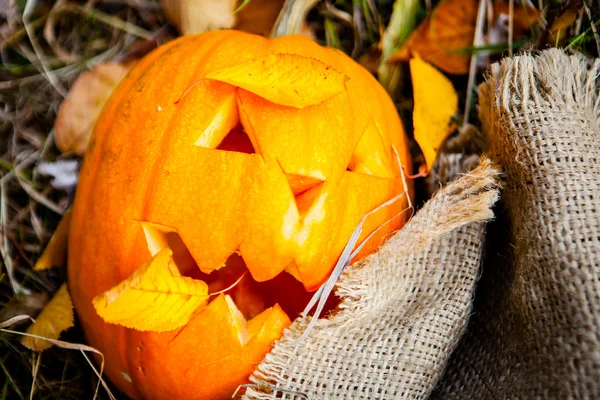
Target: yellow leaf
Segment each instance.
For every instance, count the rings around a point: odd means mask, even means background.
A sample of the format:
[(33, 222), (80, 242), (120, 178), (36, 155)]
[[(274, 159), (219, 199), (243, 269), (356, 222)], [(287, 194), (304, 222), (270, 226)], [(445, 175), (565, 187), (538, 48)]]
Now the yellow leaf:
[(65, 212), (54, 233), (44, 251), (36, 263), (34, 267), (35, 270), (43, 270), (59, 266), (65, 265), (66, 261), (68, 238), (70, 228), (71, 214), (71, 208)]
[(180, 275), (173, 261), (171, 249), (165, 248), (155, 255), (151, 261), (137, 270), (125, 280), (116, 286), (93, 299), (93, 304), (98, 314), (107, 322), (121, 325), (142, 331), (153, 331), (160, 332), (174, 330), (188, 323), (193, 313), (208, 302), (208, 288), (205, 282)]
[(344, 74), (337, 71), (330, 66), (318, 60), (295, 54), (272, 54), (270, 55), (210, 73), (205, 78), (224, 82), (244, 89), (277, 104), (298, 108), (302, 108), (321, 103), (346, 90), (345, 83), (349, 78)]
[(436, 158), (440, 147), (449, 133), (449, 123), (452, 116), (457, 112), (458, 98), (450, 81), (441, 73), (428, 63), (418, 58), (410, 60), (410, 66), (414, 96), (414, 109), (413, 114), (414, 136), (425, 157), (427, 171), (430, 170)]
[[(54, 340), (57, 340), (62, 332), (72, 327), (74, 323), (73, 305), (65, 283), (64, 282), (52, 299), (44, 308), (37, 318), (34, 324), (30, 325), (26, 332), (30, 334)], [(35, 351), (42, 351), (52, 346), (50, 342), (29, 336), (22, 339), (22, 344), (28, 348)]]

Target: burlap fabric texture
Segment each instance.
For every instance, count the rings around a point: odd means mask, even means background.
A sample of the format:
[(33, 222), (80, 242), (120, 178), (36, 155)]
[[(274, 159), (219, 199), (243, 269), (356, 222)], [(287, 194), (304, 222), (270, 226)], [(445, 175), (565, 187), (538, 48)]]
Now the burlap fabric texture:
[(262, 399), (280, 398), (343, 399), (364, 399), (408, 397), (423, 398), (429, 393), (442, 372), (448, 356), (455, 347), (465, 328), (482, 252), (486, 220), (493, 216), (491, 208), (498, 198), (497, 171), (487, 159), (474, 171), (443, 189), (418, 212), (407, 225), (375, 253), (350, 269), (339, 280), (337, 293), (343, 300), (338, 313), (327, 319), (320, 319), (305, 339), (301, 337), (307, 324), (306, 320), (296, 320), (260, 365), (251, 379), (255, 385), (247, 388), (245, 398)]
[(518, 56), (493, 66), (486, 83), (480, 87), (480, 118), (489, 141), (491, 158), (505, 170), (505, 185), (499, 218), (490, 225), (486, 244), (484, 221), (492, 216), (490, 209), (497, 197), (497, 172), (484, 160), (483, 165), (437, 193), (405, 227), (372, 256), (349, 271), (339, 281), (338, 294), (344, 298), (339, 313), (327, 320), (321, 320), (305, 339), (299, 340), (307, 321), (297, 320), (262, 362), (251, 379), (254, 385), (247, 389), (245, 398), (378, 399), (407, 398), (463, 399), (600, 398), (600, 110), (597, 81), (600, 64), (553, 49), (536, 55)]
[(547, 50), (537, 56), (525, 55), (506, 60), (493, 66), (486, 84), (480, 86), (480, 117), (489, 140), (491, 158), (506, 172), (502, 201), (504, 212), (489, 229), (487, 254), (468, 330), (450, 361), (449, 366), (433, 397), (443, 399), (513, 399), (545, 398), (552, 399), (583, 398), (600, 399), (600, 114), (597, 79), (600, 61), (591, 62), (580, 56), (569, 56), (558, 50)]

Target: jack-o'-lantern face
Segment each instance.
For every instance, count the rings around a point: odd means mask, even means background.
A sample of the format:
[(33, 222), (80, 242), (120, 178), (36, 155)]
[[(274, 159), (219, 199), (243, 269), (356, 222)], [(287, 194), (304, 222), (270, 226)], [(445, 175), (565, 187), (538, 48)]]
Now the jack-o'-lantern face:
[[(289, 322), (286, 312), (293, 313), (328, 276), (359, 220), (367, 213), (406, 190), (402, 180), (400, 162), (408, 169), (409, 159), (402, 127), (390, 99), (367, 72), (340, 52), (322, 47), (303, 37), (285, 37), (272, 40), (232, 31), (226, 31), (182, 38), (159, 48), (138, 63), (115, 91), (98, 122), (84, 162), (74, 206), (69, 245), (69, 288), (89, 342), (104, 353), (107, 371), (112, 380), (131, 397), (213, 398), (229, 394), (243, 381)], [(195, 311), (185, 326), (169, 332), (144, 332), (105, 322), (95, 311), (91, 300), (119, 284), (145, 265), (153, 268), (161, 262), (175, 267), (183, 277), (207, 282), (208, 291), (218, 290), (248, 271), (231, 296), (221, 294)], [(407, 207), (404, 199), (380, 210), (365, 222), (363, 238)], [(385, 225), (361, 252), (359, 258), (373, 251), (389, 233), (404, 223), (402, 216)], [(171, 256), (163, 256), (167, 247)]]

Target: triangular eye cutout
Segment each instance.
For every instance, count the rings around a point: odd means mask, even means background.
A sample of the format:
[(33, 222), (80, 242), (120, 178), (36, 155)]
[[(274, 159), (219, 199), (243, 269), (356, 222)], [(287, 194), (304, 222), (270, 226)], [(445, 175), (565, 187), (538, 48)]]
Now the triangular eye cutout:
[(221, 150), (245, 153), (250, 154), (256, 153), (256, 152), (248, 135), (244, 130), (243, 126), (239, 122), (223, 139), (216, 149)]

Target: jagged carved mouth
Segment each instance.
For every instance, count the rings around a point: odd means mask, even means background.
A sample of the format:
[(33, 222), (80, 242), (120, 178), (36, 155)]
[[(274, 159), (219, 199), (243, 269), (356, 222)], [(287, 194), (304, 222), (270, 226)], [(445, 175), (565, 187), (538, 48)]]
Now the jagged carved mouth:
[[(250, 274), (242, 257), (236, 252), (232, 253), (221, 268), (209, 273), (203, 273), (176, 231), (150, 223), (142, 222), (143, 227), (151, 253), (155, 254), (167, 245), (172, 250), (174, 262), (181, 275), (204, 281), (208, 286), (208, 292), (214, 294), (222, 292), (230, 296), (236, 306), (246, 319), (252, 319), (268, 308), (278, 303), (292, 320), (301, 313), (313, 294), (305, 290), (303, 285), (292, 276), (284, 271), (271, 280), (260, 282), (256, 281)], [(332, 297), (330, 310), (336, 303)]]

